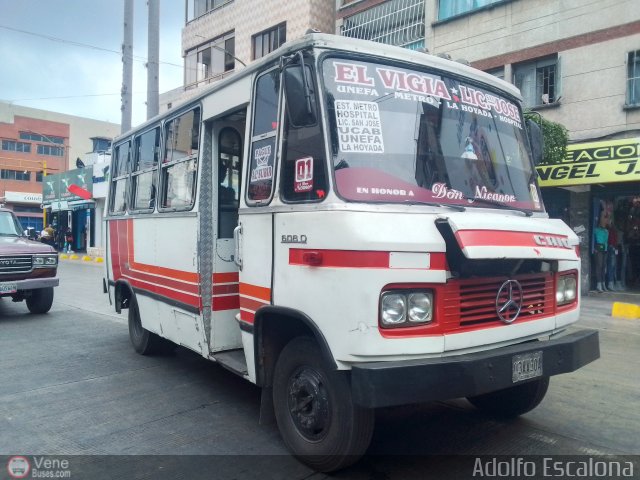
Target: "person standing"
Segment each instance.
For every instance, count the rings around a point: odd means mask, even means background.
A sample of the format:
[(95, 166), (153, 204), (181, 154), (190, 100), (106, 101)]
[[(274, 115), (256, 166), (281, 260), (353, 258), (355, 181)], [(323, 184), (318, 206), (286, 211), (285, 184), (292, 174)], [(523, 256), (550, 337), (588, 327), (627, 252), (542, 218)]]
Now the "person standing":
[(599, 293), (605, 291), (605, 261), (608, 244), (608, 237), (609, 233), (602, 220), (600, 224), (594, 231), (594, 238), (595, 240), (594, 251), (596, 274), (596, 289)]

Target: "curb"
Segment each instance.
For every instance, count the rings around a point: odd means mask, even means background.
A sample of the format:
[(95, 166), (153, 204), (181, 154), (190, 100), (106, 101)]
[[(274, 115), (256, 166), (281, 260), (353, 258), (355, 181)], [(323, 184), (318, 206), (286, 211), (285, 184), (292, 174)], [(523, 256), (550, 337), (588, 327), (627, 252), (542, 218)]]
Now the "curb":
[(103, 263), (104, 261), (103, 257), (95, 257), (87, 255), (80, 256), (74, 253), (73, 254), (59, 253), (59, 260), (74, 261), (78, 261), (80, 260), (84, 262), (93, 263)]
[(614, 302), (612, 308), (612, 317), (624, 318), (631, 319), (640, 319), (640, 305), (633, 304), (620, 302)]

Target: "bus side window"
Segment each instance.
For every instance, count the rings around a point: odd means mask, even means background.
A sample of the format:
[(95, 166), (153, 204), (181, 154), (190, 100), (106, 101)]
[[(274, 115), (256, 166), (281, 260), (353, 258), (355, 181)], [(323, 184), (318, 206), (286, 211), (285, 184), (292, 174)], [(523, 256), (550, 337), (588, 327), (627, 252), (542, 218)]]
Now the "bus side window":
[(112, 214), (121, 214), (125, 212), (127, 207), (127, 181), (129, 176), (131, 145), (130, 140), (117, 145), (114, 150), (115, 152), (113, 163), (109, 205), (110, 204), (109, 212)]
[(165, 125), (165, 142), (163, 156), (163, 162), (161, 166), (161, 185), (160, 208), (167, 210), (188, 210), (192, 208), (195, 202), (200, 126), (200, 109), (197, 108), (170, 120)]
[(238, 222), (238, 217), (242, 148), (242, 139), (240, 134), (233, 128), (227, 127), (222, 129), (219, 135), (218, 147), (219, 151), (218, 166), (218, 238), (233, 238), (233, 231)]
[(274, 69), (261, 76), (256, 82), (253, 119), (252, 141), (251, 146), (247, 194), (247, 198), (250, 204), (257, 202), (265, 203), (272, 197), (274, 169), (276, 150), (276, 137), (278, 125), (278, 103), (280, 82), (278, 70)]
[(133, 163), (131, 182), (131, 205), (133, 210), (142, 211), (152, 211), (155, 207), (156, 185), (156, 172), (158, 164), (160, 135), (160, 128), (158, 127), (139, 136), (135, 139), (135, 159)]

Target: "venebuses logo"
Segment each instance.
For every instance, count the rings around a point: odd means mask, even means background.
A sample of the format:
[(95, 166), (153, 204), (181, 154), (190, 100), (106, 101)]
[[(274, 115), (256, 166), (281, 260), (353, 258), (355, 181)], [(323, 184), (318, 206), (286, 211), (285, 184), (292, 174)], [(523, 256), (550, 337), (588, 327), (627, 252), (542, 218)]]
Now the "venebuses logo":
[(11, 478), (19, 479), (26, 478), (29, 473), (31, 469), (30, 463), (26, 457), (20, 456), (14, 456), (9, 459), (7, 465), (7, 472)]

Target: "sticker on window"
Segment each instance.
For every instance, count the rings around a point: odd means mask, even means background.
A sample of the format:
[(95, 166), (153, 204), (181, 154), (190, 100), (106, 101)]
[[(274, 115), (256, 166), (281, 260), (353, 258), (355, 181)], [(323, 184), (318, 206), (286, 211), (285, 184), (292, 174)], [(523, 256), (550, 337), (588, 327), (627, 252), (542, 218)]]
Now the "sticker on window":
[(269, 164), (272, 150), (272, 145), (268, 145), (258, 148), (254, 151), (255, 167), (251, 172), (250, 182), (252, 183), (271, 179), (273, 175), (273, 167)]
[(336, 122), (338, 128), (340, 151), (352, 153), (384, 153), (384, 147), (379, 108), (378, 104), (374, 102), (349, 100), (336, 100), (335, 107)]
[(295, 160), (295, 169), (294, 192), (297, 193), (302, 193), (310, 191), (313, 189), (313, 157), (306, 157)]

